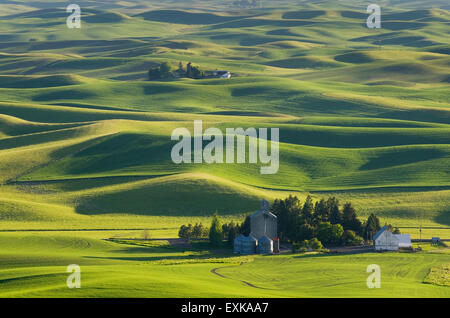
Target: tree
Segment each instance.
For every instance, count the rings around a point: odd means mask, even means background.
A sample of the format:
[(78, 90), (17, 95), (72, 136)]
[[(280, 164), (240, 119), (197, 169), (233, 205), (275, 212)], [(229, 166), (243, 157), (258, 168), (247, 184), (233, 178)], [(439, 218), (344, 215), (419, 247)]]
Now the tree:
[(197, 224), (196, 222), (192, 230), (192, 237), (195, 238), (201, 238), (205, 237), (205, 228), (202, 223)]
[(223, 224), (222, 227), (223, 236), (228, 240), (226, 241), (230, 244), (233, 244), (234, 240), (236, 237), (239, 231), (239, 226), (232, 221), (233, 222), (231, 222), (227, 224)]
[(362, 230), (363, 230), (362, 224), (357, 217), (356, 211), (351, 204), (352, 203), (346, 203), (344, 206), (342, 216), (342, 223), (344, 230), (351, 230), (358, 234), (362, 234)]
[(156, 80), (161, 78), (161, 75), (159, 67), (153, 67), (149, 69), (148, 74), (149, 80)]
[(159, 69), (160, 73), (160, 77), (162, 78), (166, 78), (170, 76), (172, 67), (171, 66), (168, 62), (164, 62), (160, 65)]
[(301, 211), (302, 209), (300, 200), (295, 196), (291, 195), (285, 199), (276, 199), (273, 204), (271, 210), (277, 217), (279, 238), (285, 241), (295, 241), (295, 239), (298, 234), (298, 229), (303, 223), (301, 216)]
[(251, 231), (250, 217), (251, 216), (247, 215), (244, 221), (239, 228), (239, 233), (244, 235), (247, 236), (249, 235)]
[(322, 243), (316, 238), (314, 238), (310, 240), (309, 243), (310, 248), (314, 250), (321, 250), (323, 247)]
[(334, 197), (328, 199), (327, 204), (330, 211), (330, 213), (329, 220), (331, 224), (341, 224), (342, 222), (342, 216), (339, 207), (339, 201)]
[(331, 228), (331, 239), (330, 244), (335, 245), (337, 245), (341, 243), (342, 236), (344, 232), (344, 230), (341, 224), (333, 224)]
[(342, 237), (342, 240), (345, 245), (350, 246), (360, 245), (363, 242), (363, 238), (357, 235), (354, 231), (350, 230), (345, 230), (345, 231)]
[(180, 238), (184, 238), (189, 240), (190, 239), (193, 237), (193, 228), (191, 224), (188, 224), (188, 226), (184, 225), (181, 226), (178, 234)]
[(365, 239), (368, 240), (372, 240), (374, 236), (381, 228), (379, 220), (374, 213), (370, 214), (365, 224), (363, 234)]
[(223, 235), (221, 223), (217, 213), (215, 213), (212, 220), (210, 229), (209, 234), (209, 239), (211, 244), (216, 247), (221, 246), (223, 239)]
[(186, 229), (187, 229), (186, 225), (182, 225), (179, 230), (178, 234), (179, 238), (186, 238)]
[(342, 235), (343, 235), (344, 231), (343, 227), (339, 224), (332, 224), (328, 222), (322, 222), (324, 223), (320, 223), (317, 229), (317, 237), (322, 243), (327, 244), (335, 245), (340, 243)]
[(314, 235), (314, 227), (306, 223), (304, 224), (302, 224), (298, 229), (297, 234), (295, 238), (296, 241), (300, 241), (312, 239)]
[(313, 217), (314, 207), (312, 199), (310, 195), (308, 195), (303, 206), (301, 214), (302, 214), (302, 217), (305, 223), (312, 224)]
[(314, 209), (314, 214), (316, 223), (327, 222), (329, 221), (329, 215), (330, 211), (328, 206), (325, 200), (323, 198), (318, 202), (316, 202)]
[(238, 236), (239, 227), (232, 222), (231, 221), (229, 228), (227, 236), (227, 241), (229, 244), (233, 244), (234, 243), (234, 239)]
[(192, 63), (190, 62), (188, 62), (186, 68), (186, 76), (189, 78), (193, 77), (192, 76)]

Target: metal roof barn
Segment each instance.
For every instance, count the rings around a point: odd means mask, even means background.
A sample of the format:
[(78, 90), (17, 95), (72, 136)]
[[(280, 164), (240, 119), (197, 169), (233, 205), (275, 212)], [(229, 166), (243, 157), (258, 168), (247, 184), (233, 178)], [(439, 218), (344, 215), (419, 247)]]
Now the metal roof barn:
[(238, 254), (241, 253), (242, 249), (242, 243), (245, 238), (245, 236), (241, 234), (239, 236), (234, 239), (234, 253)]
[(268, 236), (272, 240), (278, 237), (277, 234), (277, 217), (269, 211), (269, 202), (266, 200), (262, 200), (260, 210), (251, 215), (250, 219), (251, 231), (251, 235), (258, 239), (258, 240), (264, 236)]
[(264, 236), (258, 240), (258, 253), (261, 254), (272, 254), (273, 252), (273, 240), (266, 236)]
[(256, 252), (257, 247), (258, 243), (257, 239), (251, 235), (247, 236), (249, 237), (245, 237), (242, 239), (241, 248), (241, 254), (255, 254)]

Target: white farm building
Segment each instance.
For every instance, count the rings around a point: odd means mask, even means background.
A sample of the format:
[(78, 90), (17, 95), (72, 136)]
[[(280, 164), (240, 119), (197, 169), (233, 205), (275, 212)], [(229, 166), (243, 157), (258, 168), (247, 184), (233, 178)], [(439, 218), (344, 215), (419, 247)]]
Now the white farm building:
[(227, 79), (231, 78), (231, 73), (228, 71), (214, 71), (213, 74), (214, 77), (218, 78)]
[(401, 248), (410, 248), (412, 247), (410, 235), (408, 234), (393, 234), (387, 226), (383, 226), (378, 233), (377, 232), (373, 238), (375, 250), (380, 251), (397, 251)]
[(386, 227), (388, 226), (383, 226), (375, 235), (373, 238), (375, 249), (375, 250), (380, 251), (397, 251), (399, 247), (399, 239)]
[(398, 238), (399, 242), (399, 248), (412, 248), (412, 246), (410, 234), (393, 234)]

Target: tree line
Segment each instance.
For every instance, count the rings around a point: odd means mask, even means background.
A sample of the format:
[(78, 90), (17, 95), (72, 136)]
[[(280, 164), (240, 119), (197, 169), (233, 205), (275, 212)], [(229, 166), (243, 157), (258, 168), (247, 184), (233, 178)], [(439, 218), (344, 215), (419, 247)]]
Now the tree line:
[(195, 66), (190, 62), (184, 66), (182, 62), (179, 62), (177, 68), (175, 68), (168, 62), (164, 62), (159, 65), (151, 67), (148, 72), (148, 76), (149, 80), (157, 80), (173, 78), (183, 78), (183, 77), (187, 78), (198, 79), (205, 78), (205, 71), (201, 70), (199, 66)]
[[(248, 231), (243, 231), (243, 224), (239, 224), (232, 221), (228, 223), (223, 223), (215, 212), (209, 228), (205, 226), (201, 223), (183, 225), (179, 228), (178, 237), (186, 239), (203, 239), (208, 238), (210, 242), (213, 246), (219, 246), (223, 245), (224, 241), (229, 244), (233, 243), (235, 238), (240, 234)], [(250, 224), (248, 222), (248, 229), (250, 228)], [(250, 232), (249, 229), (247, 236)]]
[[(300, 242), (317, 238), (321, 243), (331, 245), (356, 245), (361, 244), (364, 240), (369, 241), (381, 228), (379, 219), (372, 213), (364, 223), (360, 220), (354, 207), (351, 202), (347, 202), (341, 207), (339, 200), (335, 197), (331, 197), (314, 202), (309, 194), (303, 204), (298, 197), (291, 195), (285, 199), (275, 199), (270, 211), (278, 217), (278, 232), (280, 240), (291, 243)], [(399, 232), (397, 228), (395, 232)]]
[[(360, 220), (354, 207), (350, 201), (341, 206), (339, 200), (335, 197), (324, 198), (314, 202), (309, 194), (303, 204), (298, 197), (291, 195), (284, 199), (276, 199), (271, 206), (270, 211), (277, 216), (278, 235), (281, 242), (293, 243), (293, 247), (321, 249), (323, 244), (330, 245), (358, 245), (365, 241), (372, 240), (374, 236), (381, 228), (379, 218), (373, 212), (364, 223)], [(234, 238), (241, 234), (246, 236), (250, 235), (250, 214), (246, 217), (241, 224), (232, 222), (223, 224), (216, 213), (213, 218), (209, 229), (201, 224), (181, 226), (178, 237), (190, 239), (201, 238), (208, 238), (213, 245), (218, 246), (222, 244), (224, 240), (232, 245)], [(400, 233), (398, 229), (388, 225), (394, 233)]]

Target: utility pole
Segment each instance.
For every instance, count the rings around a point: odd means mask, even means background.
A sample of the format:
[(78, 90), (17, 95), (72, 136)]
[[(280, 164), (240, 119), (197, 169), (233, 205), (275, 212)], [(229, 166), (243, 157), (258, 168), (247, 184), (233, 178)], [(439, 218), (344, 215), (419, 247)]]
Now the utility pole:
[(419, 242), (421, 243), (422, 242), (421, 237), (422, 229), (421, 228), (421, 224), (419, 227), (419, 237), (420, 235)]

